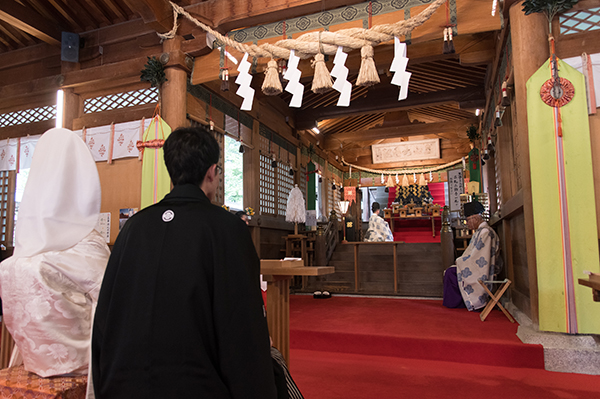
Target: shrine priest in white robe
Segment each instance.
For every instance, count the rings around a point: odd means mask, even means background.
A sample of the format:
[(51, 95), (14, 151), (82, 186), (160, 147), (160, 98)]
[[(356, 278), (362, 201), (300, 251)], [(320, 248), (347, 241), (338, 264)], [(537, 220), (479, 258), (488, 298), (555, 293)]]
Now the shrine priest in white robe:
[(393, 235), (387, 222), (379, 215), (381, 211), (379, 202), (373, 202), (372, 207), (372, 214), (369, 220), (368, 230), (366, 232), (364, 241), (369, 242), (375, 242), (392, 241), (394, 240)]
[(16, 229), (14, 255), (0, 264), (0, 293), (3, 303), (5, 324), (16, 344), (10, 366), (16, 366), (22, 362), (26, 370), (44, 377), (63, 375), (86, 375), (88, 371), (92, 317), (109, 255), (109, 250), (105, 240), (95, 228), (99, 218), (101, 196), (100, 181), (95, 163), (89, 150), (81, 138), (68, 129), (56, 128), (48, 131), (40, 138), (36, 147), (19, 211)]
[(456, 259), (456, 264), (447, 269), (444, 274), (444, 286), (443, 305), (450, 308), (466, 308), (471, 311), (483, 308), (487, 304), (488, 296), (478, 280), (489, 281), (498, 273), (499, 237), (483, 218), (482, 214), (485, 209), (481, 203), (474, 201), (464, 205), (464, 212), (467, 222), (467, 227), (474, 231), (471, 241), (461, 257)]

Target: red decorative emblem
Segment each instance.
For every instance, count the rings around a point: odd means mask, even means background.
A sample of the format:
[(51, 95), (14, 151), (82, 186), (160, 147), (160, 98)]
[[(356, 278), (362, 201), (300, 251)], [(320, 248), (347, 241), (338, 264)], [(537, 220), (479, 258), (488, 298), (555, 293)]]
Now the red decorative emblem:
[(555, 83), (555, 79), (551, 78), (544, 83), (541, 88), (540, 93), (541, 98), (544, 103), (552, 107), (561, 107), (569, 103), (573, 99), (575, 90), (573, 84), (567, 79), (560, 77), (558, 86)]
[(95, 144), (95, 141), (94, 141), (93, 137), (89, 139), (88, 144), (90, 149), (94, 149), (93, 148)]
[(3, 149), (1, 153), (0, 154), (0, 159), (3, 160), (4, 160), (4, 158), (6, 155), (6, 153), (4, 149)]
[(157, 149), (161, 148), (164, 144), (165, 140), (161, 139), (153, 139), (155, 140), (150, 140), (145, 142), (141, 141), (138, 140), (136, 145), (138, 149), (138, 150), (143, 151), (144, 148), (152, 148)]
[(127, 148), (128, 152), (131, 153), (135, 147), (135, 146), (132, 140), (130, 140), (128, 145)]
[(98, 152), (102, 157), (106, 153), (106, 149), (104, 145), (101, 145), (98, 151)]
[(119, 144), (120, 145), (122, 146), (124, 142), (124, 137), (122, 133), (118, 138), (117, 141)]
[(24, 151), (23, 151), (26, 156), (27, 157), (28, 157), (30, 152), (29, 147), (28, 145), (26, 146), (25, 147)]
[(9, 165), (12, 166), (14, 165), (16, 161), (14, 155), (11, 155), (9, 159)]

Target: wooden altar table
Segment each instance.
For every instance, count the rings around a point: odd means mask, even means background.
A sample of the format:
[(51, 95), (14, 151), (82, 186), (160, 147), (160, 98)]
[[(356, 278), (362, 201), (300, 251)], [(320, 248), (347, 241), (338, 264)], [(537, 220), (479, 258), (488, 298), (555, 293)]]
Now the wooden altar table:
[(263, 280), (267, 281), (267, 320), (270, 334), (273, 341), (273, 345), (282, 353), (289, 367), (289, 290), (290, 280), (295, 276), (317, 276), (331, 274), (335, 272), (335, 268), (331, 266), (299, 267), (267, 267), (261, 265), (261, 273), (263, 276)]

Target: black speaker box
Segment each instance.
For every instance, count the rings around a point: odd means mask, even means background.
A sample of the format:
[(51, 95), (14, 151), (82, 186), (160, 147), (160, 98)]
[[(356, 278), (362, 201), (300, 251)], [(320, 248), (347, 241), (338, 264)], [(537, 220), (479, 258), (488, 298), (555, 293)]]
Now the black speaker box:
[(78, 34), (74, 33), (66, 32), (62, 32), (61, 43), (61, 60), (69, 62), (79, 62), (79, 56), (80, 38)]

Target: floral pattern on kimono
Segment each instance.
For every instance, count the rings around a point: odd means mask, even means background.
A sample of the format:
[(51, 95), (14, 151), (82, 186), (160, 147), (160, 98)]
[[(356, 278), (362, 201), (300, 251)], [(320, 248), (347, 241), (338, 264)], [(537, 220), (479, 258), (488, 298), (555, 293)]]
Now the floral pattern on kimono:
[(382, 218), (376, 214), (372, 214), (369, 220), (368, 230), (364, 241), (373, 242), (394, 241), (393, 235), (387, 222)]
[(94, 229), (87, 237), (73, 247), (62, 251), (50, 251), (24, 258), (9, 258), (0, 264), (0, 293), (5, 311), (4, 320), (22, 356), (25, 369), (44, 377), (66, 374), (85, 375), (88, 371), (92, 314), (99, 292), (109, 255), (109, 250), (103, 237)]
[(499, 245), (499, 238), (492, 228), (486, 222), (482, 222), (475, 232), (468, 246), (463, 255), (456, 260), (458, 285), (465, 304), (469, 311), (480, 309), (486, 305), (488, 297), (483, 287), (479, 284), (478, 280), (486, 280), (499, 272), (497, 262), (497, 257)]

